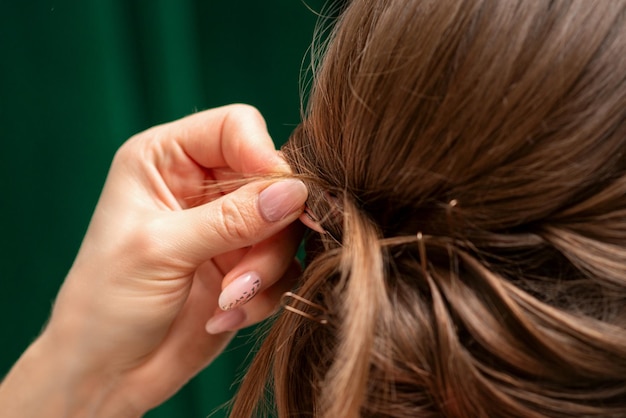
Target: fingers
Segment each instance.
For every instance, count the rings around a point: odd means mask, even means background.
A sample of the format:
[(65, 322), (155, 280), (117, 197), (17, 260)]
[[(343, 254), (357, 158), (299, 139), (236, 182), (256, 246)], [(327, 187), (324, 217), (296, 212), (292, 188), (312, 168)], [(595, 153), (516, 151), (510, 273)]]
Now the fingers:
[(256, 244), (276, 234), (298, 218), (302, 212), (308, 193), (305, 185), (299, 180), (289, 179), (271, 183), (265, 182), (254, 182), (204, 205), (183, 211), (170, 213), (162, 227), (166, 228), (165, 235), (174, 246), (174, 256), (187, 261), (193, 267), (217, 255)]
[[(229, 275), (236, 275), (238, 271), (250, 269), (255, 264), (268, 280), (263, 290), (249, 304), (224, 312), (216, 307), (215, 296), (219, 291), (220, 282), (213, 278), (221, 276), (220, 270), (213, 261), (205, 263), (197, 270), (193, 281), (193, 285), (185, 306), (171, 327), (158, 352), (142, 368), (137, 370), (138, 378), (143, 381), (155, 379), (162, 383), (163, 389), (159, 390), (158, 386), (143, 396), (142, 402), (152, 407), (155, 399), (161, 399), (172, 394), (165, 392), (173, 387), (177, 387), (208, 364), (225, 346), (232, 337), (234, 331), (249, 326), (269, 317), (278, 308), (282, 293), (291, 289), (301, 270), (297, 261), (284, 255), (289, 254), (293, 255), (294, 250), (282, 242), (286, 241), (291, 244), (298, 243), (302, 228), (292, 228), (289, 232), (285, 231), (274, 238), (263, 243), (260, 250), (246, 254)], [(269, 269), (265, 264), (270, 260), (280, 265)], [(218, 311), (219, 315), (214, 315), (205, 326), (207, 318), (212, 311)], [(164, 375), (163, 370), (169, 371)]]
[(207, 323), (206, 328), (211, 335), (238, 329), (254, 324), (266, 318), (273, 313), (278, 305), (281, 295), (292, 288), (295, 280), (300, 274), (301, 270), (298, 262), (293, 259), (303, 232), (303, 226), (296, 224), (252, 248), (225, 277), (222, 283), (223, 289), (218, 302), (221, 310)]
[[(208, 262), (198, 268), (193, 281), (193, 285), (184, 307), (170, 327), (168, 333), (162, 341), (158, 349), (129, 376), (128, 388), (134, 388), (128, 395), (135, 398), (133, 403), (142, 406), (142, 410), (151, 409), (174, 394), (178, 389), (214, 359), (226, 346), (233, 336), (233, 333), (220, 333), (220, 335), (210, 335), (205, 332), (205, 324), (208, 319), (216, 308), (215, 295), (219, 291), (220, 283), (213, 277), (222, 277), (214, 263)], [(140, 382), (151, 382), (149, 392), (138, 389), (146, 386)]]
[(264, 120), (258, 110), (248, 105), (236, 104), (213, 109), (195, 114), (175, 122), (158, 127), (165, 133), (160, 136), (166, 139), (173, 138), (181, 145), (185, 152), (199, 164), (208, 168), (229, 167), (238, 172), (249, 174), (276, 172), (290, 172), (289, 167), (279, 156), (270, 137)]
[(244, 305), (240, 305), (232, 309), (225, 311), (218, 309), (213, 317), (206, 323), (206, 331), (210, 334), (221, 334), (225, 332), (234, 331), (253, 325), (267, 318), (275, 312), (280, 307), (280, 300), (283, 294), (293, 288), (297, 279), (301, 273), (300, 264), (293, 259), (285, 275), (273, 285), (257, 294), (254, 298)]
[(247, 303), (257, 294), (274, 285), (279, 278), (284, 275), (292, 263), (304, 230), (300, 224), (295, 224), (249, 249), (243, 258), (227, 273), (222, 282), (222, 291), (219, 297), (218, 305), (223, 310), (230, 310)]

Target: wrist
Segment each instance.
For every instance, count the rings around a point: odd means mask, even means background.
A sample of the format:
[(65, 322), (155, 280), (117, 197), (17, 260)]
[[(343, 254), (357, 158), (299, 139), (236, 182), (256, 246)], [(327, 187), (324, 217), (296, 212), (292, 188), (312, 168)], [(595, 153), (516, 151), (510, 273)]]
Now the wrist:
[(54, 344), (45, 333), (29, 347), (14, 366), (0, 386), (0, 410), (9, 418), (15, 417), (25, 418), (46, 416), (53, 417), (85, 417), (96, 418), (117, 417), (128, 418), (140, 416), (123, 397), (117, 396), (116, 385), (118, 380), (115, 376), (111, 376), (81, 367), (80, 360), (66, 354), (61, 345)]

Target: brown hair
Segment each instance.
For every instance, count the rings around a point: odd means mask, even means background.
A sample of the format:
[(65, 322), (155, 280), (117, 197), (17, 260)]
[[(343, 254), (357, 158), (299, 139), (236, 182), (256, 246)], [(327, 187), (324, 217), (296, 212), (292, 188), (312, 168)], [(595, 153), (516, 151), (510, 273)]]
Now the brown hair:
[[(231, 414), (237, 417), (262, 415), (267, 402), (282, 417), (535, 417), (626, 416), (626, 111), (626, 1), (455, 0), (353, 0), (339, 19), (315, 77), (305, 118), (284, 148), (285, 157), (310, 189), (309, 209), (327, 233), (308, 236), (307, 265), (296, 293), (326, 309), (327, 325), (287, 311), (280, 313), (243, 382)], [(264, 403), (268, 388), (274, 394)]]

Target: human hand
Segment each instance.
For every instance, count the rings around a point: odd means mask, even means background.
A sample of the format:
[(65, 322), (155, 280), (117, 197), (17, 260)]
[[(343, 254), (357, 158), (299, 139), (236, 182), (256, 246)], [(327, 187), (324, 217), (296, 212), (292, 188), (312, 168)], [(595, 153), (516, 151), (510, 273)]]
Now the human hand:
[[(102, 385), (101, 376), (106, 376), (110, 389), (100, 403), (123, 403), (126, 409), (140, 414), (164, 401), (207, 364), (224, 348), (236, 330), (264, 319), (276, 308), (280, 295), (291, 287), (290, 281), (298, 272), (293, 259), (301, 234), (297, 226), (288, 227), (301, 213), (307, 196), (306, 187), (297, 180), (260, 181), (249, 183), (215, 200), (205, 193), (207, 181), (246, 174), (288, 173), (289, 169), (275, 151), (262, 118), (257, 111), (247, 106), (233, 105), (196, 114), (176, 122), (152, 128), (132, 138), (118, 151), (80, 251), (56, 301), (50, 321), (40, 339), (43, 345), (57, 349), (56, 359), (75, 375), (90, 376), (96, 386)], [(243, 295), (246, 285), (258, 288), (256, 296), (245, 305), (216, 316), (208, 323), (209, 335), (204, 326), (218, 309), (218, 299), (221, 289), (238, 282), (223, 293), (220, 302), (226, 305)]]

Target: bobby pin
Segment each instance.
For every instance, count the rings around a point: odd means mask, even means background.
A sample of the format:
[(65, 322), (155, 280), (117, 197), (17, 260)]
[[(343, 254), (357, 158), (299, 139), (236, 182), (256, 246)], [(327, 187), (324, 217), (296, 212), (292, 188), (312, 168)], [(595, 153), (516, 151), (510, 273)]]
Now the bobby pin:
[[(292, 292), (285, 292), (281, 298), (281, 304), (284, 309), (302, 316), (306, 318), (317, 322), (323, 325), (328, 324), (328, 319), (326, 318), (327, 310), (322, 306), (314, 303)], [(288, 299), (291, 298), (319, 311), (319, 316), (314, 316), (308, 313), (294, 307), (288, 304)]]
[[(455, 239), (455, 235), (458, 231), (456, 230), (457, 226), (455, 222), (455, 217), (453, 212), (456, 208), (458, 204), (458, 199), (453, 199), (449, 201), (446, 209), (449, 232), (449, 236), (453, 241)], [(459, 269), (458, 264), (458, 259), (454, 251), (453, 246), (450, 242), (446, 246), (450, 263), (450, 269), (452, 277), (456, 277)]]
[(304, 225), (317, 232), (321, 234), (327, 234), (327, 232), (321, 227), (320, 222), (311, 212), (308, 206), (306, 206), (302, 214), (299, 219)]
[(455, 231), (455, 228), (453, 214), (453, 210), (457, 207), (458, 203), (457, 199), (453, 199), (448, 202), (446, 209), (446, 210), (449, 232), (449, 233), (452, 238)]
[(422, 270), (424, 275), (427, 275), (427, 267), (426, 250), (424, 241), (424, 237), (421, 231), (420, 230), (417, 234), (418, 247), (419, 251), (420, 258)]

